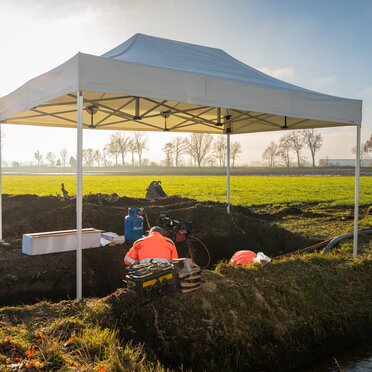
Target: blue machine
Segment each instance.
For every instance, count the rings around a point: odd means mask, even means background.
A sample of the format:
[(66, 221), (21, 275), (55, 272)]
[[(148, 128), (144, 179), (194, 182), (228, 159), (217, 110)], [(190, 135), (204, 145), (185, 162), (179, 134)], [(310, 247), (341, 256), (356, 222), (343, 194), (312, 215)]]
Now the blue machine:
[(124, 232), (125, 240), (128, 241), (134, 241), (143, 237), (143, 217), (139, 213), (143, 210), (139, 208), (128, 208), (128, 214), (125, 218), (124, 227)]

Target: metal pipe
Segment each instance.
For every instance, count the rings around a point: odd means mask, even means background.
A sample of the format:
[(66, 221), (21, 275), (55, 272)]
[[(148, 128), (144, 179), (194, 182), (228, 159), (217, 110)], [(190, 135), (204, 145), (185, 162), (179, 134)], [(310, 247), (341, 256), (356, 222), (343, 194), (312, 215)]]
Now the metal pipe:
[(221, 108), (217, 108), (217, 120), (216, 124), (217, 126), (221, 126), (222, 125), (221, 120)]
[(139, 97), (135, 97), (135, 114), (133, 118), (133, 120), (140, 120), (143, 118), (140, 115), (140, 99)]
[(354, 219), (354, 228), (353, 251), (353, 258), (357, 258), (358, 240), (358, 234), (359, 212), (359, 199), (360, 177), (360, 158), (361, 136), (361, 124), (357, 124), (356, 147), (356, 152), (355, 175), (355, 196)]
[(2, 134), (1, 121), (0, 124), (0, 243), (3, 239), (3, 233), (2, 214)]
[[(354, 237), (355, 235), (355, 231), (352, 232), (343, 234), (336, 237), (331, 240), (323, 250), (322, 253), (327, 253), (340, 241), (344, 239)], [(367, 235), (372, 234), (372, 230), (371, 229), (367, 230), (363, 230), (357, 231), (357, 236), (362, 235)]]
[(230, 131), (228, 128), (227, 137), (227, 162), (226, 177), (227, 195), (227, 213), (230, 214)]
[(83, 297), (82, 294), (82, 157), (83, 135), (83, 95), (80, 90), (77, 95), (77, 157), (76, 161), (77, 167), (77, 176), (76, 197), (76, 213), (77, 223), (76, 228), (77, 240), (76, 263), (76, 299), (81, 301)]

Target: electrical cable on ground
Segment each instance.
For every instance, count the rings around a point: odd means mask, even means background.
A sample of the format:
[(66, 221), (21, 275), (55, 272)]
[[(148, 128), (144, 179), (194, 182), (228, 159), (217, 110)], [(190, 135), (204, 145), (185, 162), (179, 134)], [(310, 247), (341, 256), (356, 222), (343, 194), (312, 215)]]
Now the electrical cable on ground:
[(199, 239), (194, 236), (188, 235), (186, 238), (186, 244), (188, 248), (190, 257), (190, 259), (191, 257), (196, 264), (196, 261), (193, 256), (191, 248), (189, 243), (188, 240), (193, 240), (198, 242), (204, 249), (207, 255), (207, 264), (203, 265), (204, 266), (198, 265), (201, 267), (199, 268), (205, 269), (208, 267), (209, 267), (211, 260), (210, 253), (206, 245)]
[(321, 242), (315, 244), (308, 247), (291, 252), (281, 255), (273, 257), (273, 259), (278, 259), (291, 256), (297, 254), (308, 253), (313, 251), (324, 246), (329, 243), (332, 239), (328, 239)]
[[(340, 241), (344, 239), (353, 237), (354, 236), (354, 232), (351, 232), (347, 233), (339, 235), (332, 239), (322, 251), (321, 253), (327, 253)], [(372, 229), (367, 229), (363, 230), (359, 230), (358, 232), (358, 236), (372, 234)]]
[[(292, 255), (312, 252), (324, 246), (326, 247), (321, 251), (322, 254), (329, 253), (330, 250), (340, 241), (344, 239), (353, 237), (354, 236), (354, 232), (350, 232), (348, 233), (342, 234), (335, 237), (323, 241), (302, 249), (296, 251), (273, 257), (275, 259), (279, 259), (284, 257), (288, 257)], [(358, 236), (372, 234), (372, 229), (368, 229), (364, 230), (359, 230), (358, 232)]]

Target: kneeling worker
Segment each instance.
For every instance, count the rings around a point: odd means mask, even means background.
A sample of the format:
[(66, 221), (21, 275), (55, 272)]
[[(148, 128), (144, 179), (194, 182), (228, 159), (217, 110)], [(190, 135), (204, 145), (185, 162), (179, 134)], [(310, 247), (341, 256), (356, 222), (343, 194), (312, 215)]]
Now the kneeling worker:
[(151, 260), (168, 263), (170, 260), (178, 258), (178, 254), (175, 245), (172, 240), (168, 238), (163, 236), (163, 229), (157, 226), (155, 226), (150, 229), (148, 236), (135, 241), (132, 247), (128, 252), (124, 259), (124, 264), (127, 266), (138, 263), (140, 264), (145, 263), (151, 262)]

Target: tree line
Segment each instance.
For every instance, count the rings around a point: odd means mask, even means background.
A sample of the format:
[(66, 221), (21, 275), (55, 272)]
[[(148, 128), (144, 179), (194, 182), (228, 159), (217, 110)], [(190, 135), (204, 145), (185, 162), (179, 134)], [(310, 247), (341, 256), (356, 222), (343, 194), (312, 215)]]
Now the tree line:
[(292, 155), (295, 155), (295, 164), (299, 167), (305, 166), (307, 159), (302, 152), (306, 149), (310, 150), (312, 165), (314, 168), (316, 163), (315, 158), (317, 151), (323, 146), (323, 139), (320, 133), (313, 129), (305, 129), (307, 130), (295, 131), (291, 131), (280, 137), (278, 143), (272, 141), (262, 154), (262, 160), (267, 161), (270, 167), (283, 166), (289, 167), (293, 165), (293, 160)]
[[(125, 159), (128, 154), (131, 154), (131, 164), (133, 165), (137, 164), (141, 166), (143, 162), (143, 153), (147, 148), (148, 139), (144, 132), (133, 132), (133, 136), (128, 136), (121, 132), (117, 132), (110, 136), (109, 141), (103, 148), (102, 150), (90, 148), (83, 149), (82, 156), (83, 164), (90, 167), (97, 166), (104, 166), (104, 167), (116, 165), (125, 165)], [(38, 166), (43, 165), (45, 160), (47, 164), (53, 167), (58, 166), (67, 167), (65, 166), (76, 167), (76, 159), (72, 156), (68, 157), (68, 152), (66, 148), (62, 148), (58, 154), (51, 152), (46, 153), (45, 158), (39, 150), (36, 150), (34, 154)], [(135, 159), (137, 156), (137, 162)]]
[[(323, 144), (323, 139), (320, 133), (314, 129), (305, 129), (307, 130), (295, 131), (291, 131), (280, 137), (278, 143), (272, 141), (266, 148), (262, 155), (262, 160), (267, 161), (270, 167), (281, 166), (289, 167), (295, 165), (301, 167), (306, 164), (307, 159), (302, 152), (306, 149), (310, 151), (312, 167), (315, 167), (316, 163), (315, 158), (316, 154)], [(372, 155), (372, 133), (365, 143), (361, 143), (360, 154), (361, 159), (369, 157), (370, 152)], [(356, 153), (356, 148), (355, 145), (350, 151), (355, 155)], [(293, 162), (292, 155), (295, 155), (295, 162)], [(324, 166), (324, 162), (319, 165)]]
[[(227, 144), (225, 136), (214, 136), (210, 134), (200, 133), (193, 133), (186, 137), (176, 136), (170, 141), (166, 143), (162, 149), (164, 156), (161, 164), (168, 167), (185, 165), (185, 157), (189, 157), (192, 165), (199, 167), (208, 165), (211, 166), (225, 166), (227, 157)], [(143, 158), (144, 153), (148, 148), (148, 138), (146, 133), (142, 132), (133, 132), (132, 136), (124, 132), (116, 132), (110, 136), (109, 141), (102, 150), (90, 148), (82, 149), (83, 165), (91, 167), (96, 166), (100, 167), (119, 166), (132, 165), (130, 166), (157, 165)], [(72, 156), (68, 157), (68, 152), (66, 148), (62, 148), (58, 154), (51, 152), (46, 153), (45, 156), (38, 150), (35, 151), (34, 156), (38, 166), (42, 166), (45, 161), (47, 165), (54, 167), (76, 166), (76, 159)], [(230, 148), (230, 154), (233, 167), (237, 158), (242, 151), (242, 145), (238, 142), (232, 140)], [(129, 157), (129, 161), (125, 160)]]
[[(173, 166), (177, 167), (181, 165), (182, 157), (184, 155), (189, 157), (195, 166), (199, 167), (207, 165), (224, 167), (226, 165), (227, 157), (227, 145), (226, 136), (221, 135), (217, 136), (212, 136), (211, 134), (201, 133), (192, 133), (187, 137), (185, 138), (178, 136), (165, 144), (162, 150), (165, 155), (165, 158), (163, 162), (165, 166)], [(230, 148), (230, 157), (232, 162), (232, 166), (235, 166), (235, 162), (239, 155), (242, 151), (242, 147), (240, 143), (236, 141), (231, 141)]]
[[(227, 156), (227, 147), (226, 136), (220, 135), (219, 136), (203, 133), (192, 133), (186, 137), (177, 136), (173, 138), (163, 146), (162, 150), (164, 157), (160, 164), (169, 167), (177, 167), (185, 165), (202, 166), (226, 166)], [(134, 132), (130, 135), (126, 132), (116, 132), (110, 136), (109, 141), (102, 150), (89, 148), (83, 149), (83, 162), (85, 166), (96, 166), (101, 167), (135, 165), (141, 166), (158, 165), (143, 158), (144, 152), (148, 150), (148, 135), (144, 132)], [(281, 166), (291, 167), (295, 165), (299, 167), (305, 166), (308, 161), (304, 153), (305, 149), (310, 152), (312, 166), (316, 166), (316, 155), (323, 145), (323, 137), (316, 129), (307, 129), (298, 131), (290, 131), (279, 138), (278, 142), (271, 141), (262, 154), (262, 160), (267, 162), (270, 167)], [(45, 164), (50, 166), (75, 167), (77, 162), (74, 156), (68, 156), (67, 148), (62, 148), (58, 154), (49, 152), (44, 155), (38, 150), (33, 154), (38, 166)], [(242, 152), (242, 145), (237, 141), (231, 141), (230, 154), (232, 166), (235, 166), (235, 161)], [(372, 154), (372, 133), (365, 143), (361, 143), (361, 158)], [(355, 147), (351, 150), (355, 155)]]
[[(361, 144), (360, 151), (360, 157), (361, 159), (368, 158), (370, 153), (372, 154), (372, 132), (370, 136), (366, 141), (366, 142)], [(356, 154), (356, 147), (354, 146), (351, 150), (354, 155)]]

